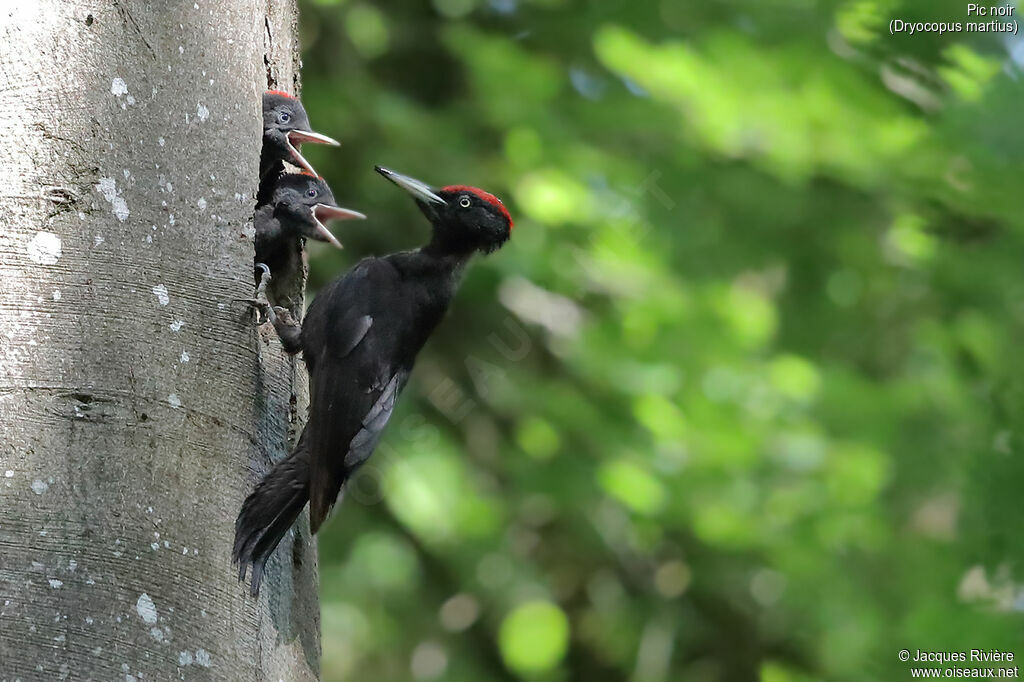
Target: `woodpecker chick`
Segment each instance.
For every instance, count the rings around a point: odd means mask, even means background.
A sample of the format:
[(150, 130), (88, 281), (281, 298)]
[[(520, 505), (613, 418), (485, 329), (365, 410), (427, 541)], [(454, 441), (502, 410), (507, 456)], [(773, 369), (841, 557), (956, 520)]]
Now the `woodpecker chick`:
[(285, 174), (277, 177), (268, 203), (258, 207), (254, 215), (256, 262), (267, 264), (276, 277), (293, 267), (293, 257), (300, 253), (301, 237), (330, 243), (339, 248), (341, 244), (324, 224), (331, 220), (365, 219), (362, 213), (338, 207), (326, 182), (321, 178), (306, 174)]
[(297, 98), (280, 91), (269, 91), (263, 94), (263, 141), (260, 165), (260, 195), (258, 203), (263, 203), (268, 199), (265, 195), (276, 176), (284, 171), (283, 162), (287, 162), (307, 172), (317, 175), (313, 168), (300, 152), (301, 144), (305, 142), (338, 146), (340, 142), (312, 130), (307, 114), (302, 104)]
[(455, 185), (437, 189), (411, 178), (377, 166), (377, 171), (410, 194), (432, 226), (430, 243), (416, 250), (365, 259), (321, 290), (309, 308), (298, 336), (310, 377), (309, 419), (295, 449), (267, 473), (244, 503), (237, 519), (232, 561), (240, 565), (240, 581), (252, 565), (251, 592), (257, 595), (267, 560), (308, 501), (313, 533), (323, 524), (347, 480), (372, 455), (412, 369), (416, 356), (446, 311), (456, 291), (465, 266), (474, 253), (491, 253), (508, 241), (513, 224), (509, 213), (496, 197), (477, 188)]

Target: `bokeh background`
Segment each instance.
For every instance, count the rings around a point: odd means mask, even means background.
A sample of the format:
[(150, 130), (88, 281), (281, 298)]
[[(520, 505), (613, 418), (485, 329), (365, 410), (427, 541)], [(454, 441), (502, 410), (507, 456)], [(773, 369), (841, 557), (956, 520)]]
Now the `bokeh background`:
[(1024, 42), (1010, 34), (889, 35), (889, 19), (967, 21), (966, 3), (937, 0), (738, 0), (703, 2), (672, 0), (303, 0), (304, 98), (315, 128), (344, 141), (340, 150), (306, 149), (342, 204), (368, 212), (370, 221), (338, 225), (344, 252), (313, 249), (311, 291), (362, 256), (417, 246), (429, 232), (410, 199), (371, 171), (379, 163), (438, 185), (472, 183), (502, 196), (517, 222), (507, 247), (472, 267), (450, 315), (428, 345), (381, 447), (321, 537), (324, 680), (443, 680), (718, 681), (909, 680), (897, 650), (995, 648), (1024, 654), (1022, 559), (1024, 264)]

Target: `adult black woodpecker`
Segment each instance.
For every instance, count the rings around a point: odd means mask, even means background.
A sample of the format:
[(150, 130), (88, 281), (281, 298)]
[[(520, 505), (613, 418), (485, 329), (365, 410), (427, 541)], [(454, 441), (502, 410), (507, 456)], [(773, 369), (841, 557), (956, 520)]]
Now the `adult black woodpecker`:
[(323, 524), (347, 480), (372, 455), (419, 352), (447, 310), (471, 255), (492, 252), (507, 242), (514, 224), (507, 210), (496, 196), (473, 187), (455, 185), (436, 189), (411, 178), (377, 166), (376, 171), (409, 193), (432, 226), (431, 240), (420, 249), (360, 260), (352, 269), (323, 288), (311, 304), (299, 331), (275, 324), (285, 344), (293, 353), (302, 349), (310, 377), (310, 416), (295, 449), (267, 473), (244, 503), (236, 522), (233, 560), (240, 565), (239, 578), (244, 581), (248, 566), (252, 565), (251, 592), (257, 595), (267, 560), (308, 501), (313, 533)]
[(301, 238), (307, 238), (330, 243), (339, 248), (341, 244), (324, 224), (331, 220), (364, 219), (364, 215), (356, 211), (338, 207), (329, 186), (322, 178), (306, 173), (281, 175), (276, 178), (268, 202), (258, 207), (254, 215), (256, 263), (265, 263), (275, 275), (280, 275), (295, 268), (297, 263), (301, 261)]
[(263, 140), (260, 164), (260, 184), (256, 203), (261, 204), (267, 202), (274, 181), (284, 170), (283, 162), (287, 162), (307, 172), (316, 175), (315, 171), (300, 151), (301, 144), (306, 142), (338, 146), (340, 142), (312, 130), (308, 116), (300, 100), (281, 91), (268, 91), (263, 94)]

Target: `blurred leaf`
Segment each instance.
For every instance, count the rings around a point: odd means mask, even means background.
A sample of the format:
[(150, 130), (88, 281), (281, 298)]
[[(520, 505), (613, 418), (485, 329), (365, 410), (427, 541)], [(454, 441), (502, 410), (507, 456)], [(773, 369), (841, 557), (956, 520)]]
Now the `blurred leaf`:
[(628, 460), (617, 460), (603, 464), (599, 471), (599, 480), (603, 488), (610, 494), (635, 512), (642, 514), (656, 514), (666, 503), (666, 494), (662, 485), (652, 474)]
[(499, 638), (502, 656), (509, 667), (521, 673), (527, 674), (545, 671), (557, 666), (565, 655), (569, 636), (569, 626), (565, 613), (555, 605), (547, 602), (534, 601), (523, 604), (507, 615), (500, 625)]

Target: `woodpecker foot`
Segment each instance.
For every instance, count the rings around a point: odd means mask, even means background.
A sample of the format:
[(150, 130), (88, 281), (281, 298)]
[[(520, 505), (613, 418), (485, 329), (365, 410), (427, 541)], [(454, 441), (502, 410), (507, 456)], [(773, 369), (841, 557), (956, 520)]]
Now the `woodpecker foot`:
[(295, 320), (287, 308), (271, 305), (266, 294), (267, 287), (272, 278), (269, 267), (261, 262), (255, 266), (263, 271), (259, 284), (256, 289), (255, 298), (244, 300), (257, 310), (257, 324), (261, 325), (269, 321), (274, 327), (286, 352), (293, 355), (301, 350), (301, 324)]
[(265, 293), (268, 285), (272, 278), (270, 268), (264, 263), (258, 263), (254, 266), (258, 269), (262, 270), (261, 278), (256, 290), (257, 299), (261, 297), (265, 300)]
[(275, 315), (274, 307), (270, 303), (267, 297), (266, 292), (267, 287), (272, 278), (269, 267), (262, 263), (257, 263), (256, 268), (262, 270), (263, 273), (254, 294), (254, 298), (244, 299), (235, 299), (238, 301), (246, 304), (254, 308), (257, 314), (256, 323), (258, 327), (268, 321), (273, 322)]

